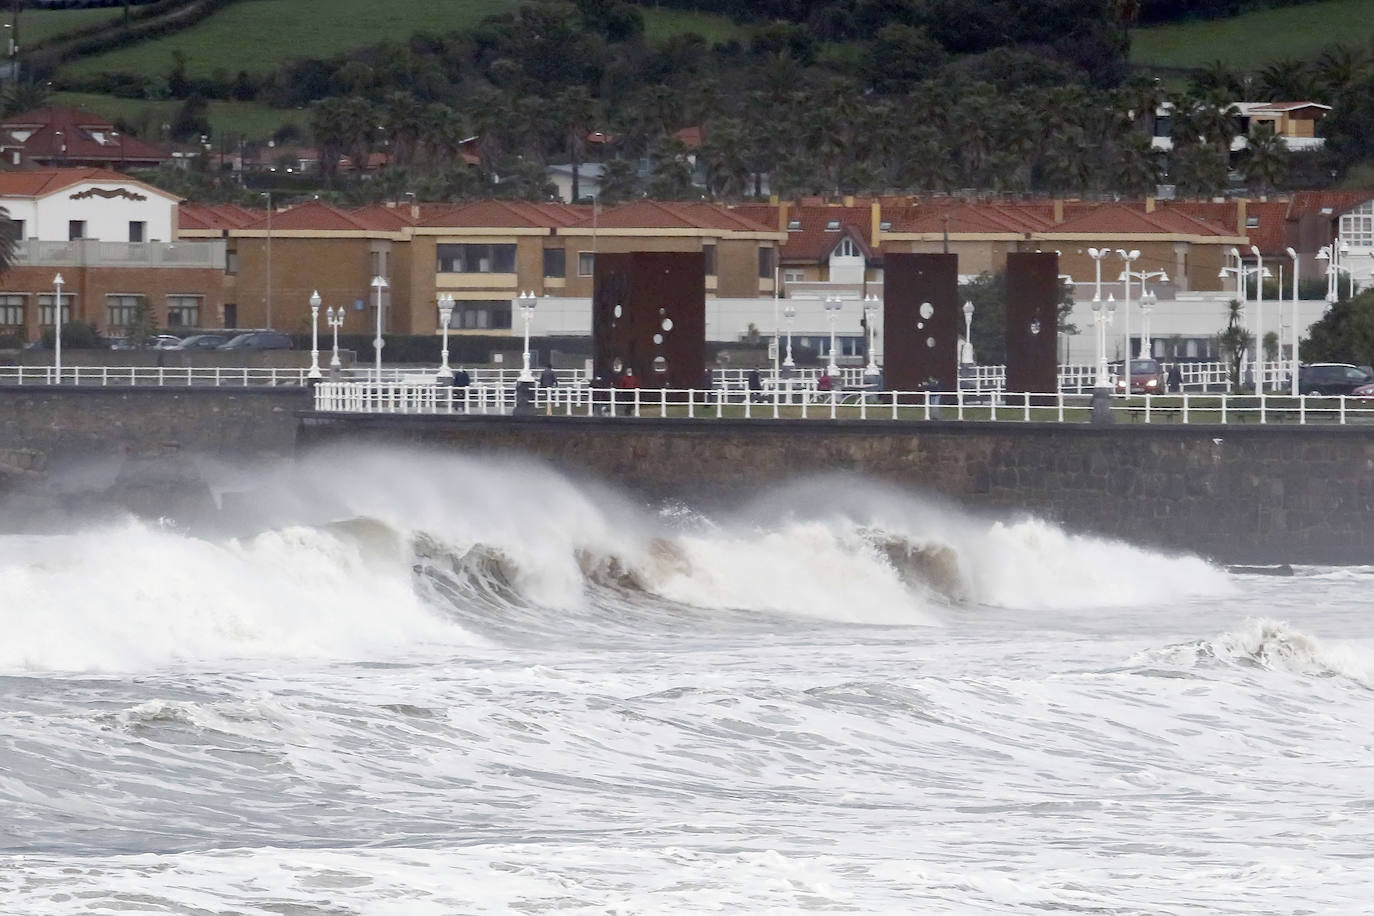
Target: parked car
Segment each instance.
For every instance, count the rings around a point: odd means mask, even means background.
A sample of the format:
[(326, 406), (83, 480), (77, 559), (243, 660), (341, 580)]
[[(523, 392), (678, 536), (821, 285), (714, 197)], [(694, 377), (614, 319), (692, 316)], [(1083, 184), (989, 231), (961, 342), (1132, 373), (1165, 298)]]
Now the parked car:
[(182, 342), (180, 338), (173, 335), (163, 334), (157, 334), (146, 339), (146, 348), (159, 350), (174, 349), (179, 348)]
[[(1164, 370), (1161, 364), (1153, 359), (1131, 359), (1130, 364), (1130, 393), (1140, 393), (1157, 394), (1166, 392), (1166, 382)], [(1116, 388), (1118, 393), (1126, 393), (1126, 382), (1119, 365), (1116, 366), (1117, 378)]]
[(1374, 397), (1374, 383), (1370, 383), (1356, 388), (1351, 392), (1351, 396), (1356, 397), (1365, 398)]
[(220, 348), (231, 339), (225, 335), (207, 333), (205, 334), (195, 334), (182, 339), (177, 349), (188, 350), (210, 350)]
[(1299, 392), (1306, 395), (1348, 395), (1353, 393), (1357, 388), (1374, 383), (1374, 374), (1352, 364), (1336, 363), (1313, 363), (1299, 366)]
[(286, 349), (292, 349), (294, 345), (291, 337), (285, 333), (265, 330), (248, 332), (237, 335), (221, 346), (219, 350), (235, 350), (256, 351)]

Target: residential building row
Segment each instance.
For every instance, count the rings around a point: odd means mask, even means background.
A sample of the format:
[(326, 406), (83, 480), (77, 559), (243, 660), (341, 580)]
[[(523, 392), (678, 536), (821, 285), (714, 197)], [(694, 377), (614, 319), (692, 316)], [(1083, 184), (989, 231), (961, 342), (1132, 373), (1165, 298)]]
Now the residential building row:
[[(839, 344), (852, 353), (862, 339), (859, 301), (882, 294), (883, 256), (895, 252), (952, 252), (965, 276), (1002, 270), (1010, 252), (1054, 250), (1081, 304), (1100, 290), (1090, 248), (1137, 250), (1132, 270), (1167, 274), (1150, 287), (1160, 301), (1158, 334), (1207, 336), (1220, 325), (1191, 302), (1223, 302), (1235, 284), (1225, 273), (1235, 249), (1253, 263), (1252, 245), (1270, 265), (1290, 264), (1286, 249), (1296, 249), (1304, 275), (1327, 269), (1316, 255), (1338, 235), (1348, 249), (1345, 278), (1365, 282), (1374, 263), (1374, 191), (1300, 192), (1282, 200), (1140, 201), (1022, 200), (933, 197), (785, 201), (737, 206), (641, 200), (614, 207), (497, 201), (456, 204), (411, 203), (343, 209), (315, 200), (273, 211), (189, 202), (111, 170), (81, 168), (0, 172), (0, 199), (21, 231), (14, 268), (0, 280), (0, 335), (34, 339), (51, 323), (59, 273), (64, 318), (90, 321), (108, 336), (124, 332), (142, 303), (164, 328), (256, 328), (309, 332), (311, 293), (346, 310), (345, 333), (373, 332), (380, 298), (384, 334), (437, 334), (439, 297), (455, 300), (453, 334), (520, 334), (518, 298), (532, 293), (538, 301), (535, 334), (576, 336), (589, 333), (594, 260), (601, 251), (678, 250), (705, 254), (709, 332), (721, 341), (776, 328), (779, 297), (794, 306), (796, 332), (826, 343), (825, 298), (851, 301)], [(1126, 298), (1119, 258), (1102, 263), (1101, 295)], [(1196, 327), (1185, 327), (1190, 310), (1199, 314)], [(374, 277), (386, 280), (379, 297)]]

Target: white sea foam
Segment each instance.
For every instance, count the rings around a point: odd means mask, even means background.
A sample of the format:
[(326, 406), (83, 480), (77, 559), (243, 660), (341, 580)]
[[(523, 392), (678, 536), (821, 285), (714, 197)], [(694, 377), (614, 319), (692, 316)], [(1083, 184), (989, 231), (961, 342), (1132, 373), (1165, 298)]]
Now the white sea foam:
[(471, 644), (474, 639), (425, 605), (411, 587), (408, 567), (398, 556), (381, 563), (339, 538), (317, 528), (293, 527), (224, 542), (211, 541), (166, 528), (132, 520), (67, 536), (4, 536), (0, 560), (0, 628), (7, 636), (0, 644), (0, 670), (131, 671), (177, 662), (243, 657), (370, 658), (433, 643), (449, 646)]
[(1327, 642), (1293, 627), (1289, 623), (1270, 619), (1251, 619), (1240, 627), (1212, 639), (1150, 652), (1152, 658), (1177, 664), (1222, 663), (1251, 666), (1305, 676), (1346, 678), (1367, 688), (1374, 688), (1374, 653), (1366, 648), (1335, 642)]

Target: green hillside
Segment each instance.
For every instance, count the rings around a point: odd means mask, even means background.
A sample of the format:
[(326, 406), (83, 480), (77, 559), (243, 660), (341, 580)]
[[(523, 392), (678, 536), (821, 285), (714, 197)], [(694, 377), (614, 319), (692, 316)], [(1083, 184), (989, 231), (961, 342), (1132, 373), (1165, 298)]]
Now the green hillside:
[[(325, 58), (384, 40), (404, 40), (419, 32), (435, 34), (471, 29), (487, 16), (515, 10), (523, 0), (327, 0), (241, 0), (185, 31), (76, 61), (63, 67), (63, 75), (80, 76), (104, 72), (161, 73), (168, 70), (174, 49), (185, 53), (189, 76), (210, 76), (214, 71), (259, 73), (271, 70), (288, 58), (314, 57)], [(643, 10), (648, 38), (661, 38), (693, 30), (714, 41), (740, 34), (742, 29), (725, 17), (672, 10)]]
[(1276, 59), (1312, 59), (1325, 47), (1338, 43), (1350, 46), (1366, 45), (1374, 38), (1374, 5), (1368, 0), (1323, 0), (1319, 2), (1260, 11), (1226, 19), (1201, 21), (1136, 29), (1131, 32), (1131, 62), (1142, 67), (1197, 68), (1219, 60), (1230, 68), (1251, 72)]
[[(23, 10), (19, 21), (21, 46), (26, 47), (53, 36), (115, 19), (123, 15), (123, 9), (115, 6), (101, 8), (60, 10)], [(10, 13), (7, 9), (0, 16), (7, 25), (10, 21)]]

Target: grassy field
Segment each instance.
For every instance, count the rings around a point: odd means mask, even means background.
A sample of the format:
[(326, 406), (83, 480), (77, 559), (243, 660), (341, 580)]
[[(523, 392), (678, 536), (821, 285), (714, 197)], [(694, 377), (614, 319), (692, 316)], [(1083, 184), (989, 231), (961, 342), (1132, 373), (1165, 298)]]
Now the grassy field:
[(1369, 0), (1325, 0), (1317, 3), (1259, 11), (1227, 19), (1193, 22), (1132, 30), (1130, 60), (1135, 65), (1183, 68), (1201, 67), (1218, 60), (1235, 69), (1256, 70), (1271, 61), (1286, 58), (1305, 59), (1317, 56), (1324, 47), (1339, 43), (1354, 46), (1366, 44), (1374, 37), (1374, 7)]
[[(309, 112), (301, 110), (276, 109), (253, 103), (209, 101), (209, 115), (216, 138), (244, 136), (248, 140), (268, 139), (275, 130), (285, 124), (292, 123), (304, 130), (308, 127)], [(148, 100), (126, 99), (96, 94), (62, 92), (51, 95), (52, 104), (70, 105), (114, 119), (122, 118), (136, 126), (146, 122), (152, 126), (170, 122), (181, 102), (173, 100)]]
[[(113, 20), (123, 15), (123, 8), (103, 8), (60, 10), (25, 10), (21, 12), (18, 23), (21, 49), (55, 35), (95, 24)], [(5, 24), (10, 23), (11, 13), (6, 9), (0, 16)]]
[[(162, 73), (169, 69), (173, 50), (185, 52), (190, 74), (209, 77), (215, 70), (264, 72), (293, 57), (327, 57), (385, 39), (404, 40), (418, 32), (442, 33), (470, 29), (487, 16), (515, 10), (522, 0), (374, 0), (243, 0), (185, 31), (77, 61), (64, 67), (64, 73), (82, 75), (100, 72)], [(746, 30), (725, 17), (683, 11), (644, 9), (648, 37), (659, 38), (694, 30), (714, 42), (743, 35)]]

